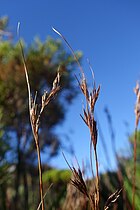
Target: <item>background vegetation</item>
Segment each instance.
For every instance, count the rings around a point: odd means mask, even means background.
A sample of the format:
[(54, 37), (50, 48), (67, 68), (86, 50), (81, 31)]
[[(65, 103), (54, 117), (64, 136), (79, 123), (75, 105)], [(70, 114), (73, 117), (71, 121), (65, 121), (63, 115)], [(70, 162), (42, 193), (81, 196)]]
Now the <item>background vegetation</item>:
[[(38, 183), (38, 171), (36, 150), (29, 119), (28, 106), (28, 96), (20, 47), (18, 43), (14, 43), (12, 39), (12, 35), (8, 30), (8, 17), (0, 18), (0, 209), (5, 210), (16, 209), (14, 210), (31, 209), (36, 209), (40, 201)], [(61, 89), (54, 101), (52, 100), (41, 118), (39, 137), (41, 154), (45, 154), (46, 158), (42, 165), (44, 189), (47, 193), (45, 199), (45, 209), (89, 209), (89, 204), (87, 198), (77, 191), (74, 186), (69, 184), (72, 174), (71, 170), (60, 170), (52, 168), (48, 161), (58, 154), (62, 139), (58, 136), (54, 129), (63, 122), (69, 106), (78, 93), (78, 91), (75, 87), (74, 83), (75, 79), (73, 75), (77, 67), (76, 62), (72, 55), (66, 52), (60, 40), (54, 40), (49, 36), (43, 44), (38, 38), (29, 46), (22, 40), (32, 90), (32, 94), (35, 95), (37, 90), (37, 102), (39, 103), (44, 90), (51, 90), (52, 84), (59, 66), (62, 77), (61, 80)], [(113, 151), (118, 164), (118, 169), (115, 171), (106, 171), (106, 173), (100, 175), (100, 184), (101, 200), (100, 206), (101, 210), (110, 195), (123, 186), (123, 189), (119, 200), (113, 205), (112, 209), (132, 209), (133, 151), (134, 133), (128, 139), (131, 149), (131, 151), (128, 157), (118, 156), (115, 149)], [(135, 209), (139, 209), (140, 203), (140, 184), (139, 180), (140, 174), (140, 133), (138, 130), (137, 137), (137, 145), (136, 196)], [(93, 189), (93, 179), (86, 180), (89, 190)], [(80, 62), (82, 57), (82, 52), (75, 52)], [(109, 113), (107, 111), (108, 123), (111, 123)], [(112, 134), (112, 141), (114, 140)]]

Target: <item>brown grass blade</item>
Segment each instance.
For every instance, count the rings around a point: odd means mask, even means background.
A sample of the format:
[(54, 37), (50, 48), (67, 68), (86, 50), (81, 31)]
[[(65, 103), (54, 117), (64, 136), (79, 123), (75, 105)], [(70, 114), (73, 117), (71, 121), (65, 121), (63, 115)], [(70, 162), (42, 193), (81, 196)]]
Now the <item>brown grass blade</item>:
[(106, 202), (104, 209), (105, 210), (109, 209), (118, 199), (120, 196), (120, 194), (122, 190), (122, 188), (118, 190), (117, 190), (112, 194), (110, 195)]

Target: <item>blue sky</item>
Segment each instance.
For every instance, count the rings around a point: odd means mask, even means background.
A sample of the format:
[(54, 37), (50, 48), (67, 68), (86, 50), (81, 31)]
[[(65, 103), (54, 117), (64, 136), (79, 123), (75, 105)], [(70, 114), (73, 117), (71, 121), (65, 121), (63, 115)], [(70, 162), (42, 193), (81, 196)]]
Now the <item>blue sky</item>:
[[(89, 68), (87, 62), (87, 58), (89, 58), (95, 73), (96, 83), (101, 85), (101, 93), (96, 106), (96, 114), (99, 120), (105, 139), (113, 168), (115, 167), (115, 163), (110, 143), (110, 138), (107, 121), (104, 111), (104, 107), (108, 106), (112, 116), (113, 125), (116, 136), (117, 149), (119, 153), (127, 151), (128, 143), (127, 145), (126, 127), (124, 122), (128, 122), (129, 126), (129, 133), (133, 132), (135, 123), (134, 112), (135, 96), (133, 92), (136, 82), (140, 76), (140, 1), (136, 0), (97, 0), (99, 1), (91, 0), (84, 1), (76, 0), (67, 1), (65, 0), (44, 0), (36, 1), (6, 0), (1, 2), (0, 15), (8, 15), (10, 19), (10, 29), (16, 34), (17, 22), (21, 21), (21, 35), (27, 43), (31, 43), (36, 35), (40, 37), (42, 41), (49, 35), (58, 39), (58, 35), (53, 32), (51, 28), (52, 26), (59, 30), (67, 39), (72, 46), (74, 50), (81, 50), (84, 55), (82, 64), (88, 79), (91, 83), (91, 77)], [(61, 134), (67, 133), (72, 142), (77, 158), (81, 164), (81, 161), (89, 159), (89, 137), (88, 130), (80, 118), (80, 113), (82, 113), (82, 105), (83, 98), (79, 95), (70, 108), (64, 124), (58, 127), (57, 131)], [(98, 144), (99, 164), (101, 171), (105, 169), (105, 164), (109, 169), (108, 163), (105, 159), (100, 137), (99, 135)], [(62, 168), (67, 166), (61, 154), (51, 162), (54, 165)], [(69, 161), (73, 158), (69, 157)]]

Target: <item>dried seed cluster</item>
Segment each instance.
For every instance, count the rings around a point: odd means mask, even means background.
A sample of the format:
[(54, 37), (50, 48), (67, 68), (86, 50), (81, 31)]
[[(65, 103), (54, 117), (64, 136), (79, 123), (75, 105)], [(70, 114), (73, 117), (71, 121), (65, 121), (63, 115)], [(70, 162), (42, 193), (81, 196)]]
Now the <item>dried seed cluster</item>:
[(83, 108), (83, 112), (84, 116), (81, 115), (81, 116), (85, 123), (88, 127), (90, 132), (91, 138), (92, 144), (93, 142), (94, 149), (96, 149), (97, 141), (97, 127), (96, 122), (94, 116), (94, 112), (95, 104), (98, 98), (100, 90), (100, 86), (96, 89), (95, 83), (94, 82), (94, 86), (91, 92), (90, 90), (89, 92), (87, 82), (85, 76), (83, 72), (82, 77), (80, 82), (78, 79), (79, 86), (82, 92), (85, 97), (86, 101), (86, 108)]
[(138, 126), (140, 118), (140, 84), (137, 82), (136, 86), (134, 90), (135, 93), (137, 98), (136, 101), (135, 109), (136, 123), (136, 128)]
[(53, 86), (49, 94), (46, 90), (42, 96), (42, 99), (41, 108), (42, 109), (38, 110), (38, 105), (36, 103), (36, 96), (34, 100), (33, 99), (30, 95), (31, 106), (30, 109), (30, 114), (31, 122), (34, 134), (37, 134), (38, 132), (40, 121), (40, 117), (45, 107), (46, 106), (48, 105), (50, 101), (54, 98), (60, 89), (60, 84), (59, 86), (60, 80), (60, 74), (59, 70), (55, 79), (54, 78)]

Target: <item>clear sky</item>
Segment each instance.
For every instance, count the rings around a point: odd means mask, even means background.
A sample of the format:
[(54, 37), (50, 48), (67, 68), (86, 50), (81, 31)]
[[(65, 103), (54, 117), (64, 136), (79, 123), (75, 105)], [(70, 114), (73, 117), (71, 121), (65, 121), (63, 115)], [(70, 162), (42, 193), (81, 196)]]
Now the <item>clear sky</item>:
[[(12, 31), (16, 34), (17, 22), (21, 21), (21, 35), (27, 43), (31, 43), (37, 34), (43, 41), (49, 35), (55, 38), (59, 38), (51, 29), (52, 26), (59, 30), (67, 39), (75, 51), (76, 50), (81, 50), (84, 55), (82, 64), (89, 81), (91, 81), (90, 71), (87, 62), (87, 58), (89, 58), (95, 73), (96, 83), (101, 85), (101, 93), (96, 106), (96, 113), (100, 123), (105, 139), (112, 166), (113, 168), (115, 164), (110, 144), (110, 136), (106, 117), (104, 111), (104, 107), (108, 106), (112, 116), (113, 125), (116, 136), (117, 149), (119, 153), (127, 151), (128, 146), (127, 141), (126, 131), (132, 132), (134, 129), (135, 118), (134, 117), (134, 112), (135, 96), (133, 92), (136, 82), (140, 76), (140, 0), (88, 0), (84, 1), (78, 0), (73, 0), (69, 1), (63, 0), (55, 1), (57, 0), (27, 0), (22, 1), (20, 0), (7, 0), (1, 1), (0, 10), (0, 16), (8, 15), (10, 19), (10, 26)], [(57, 131), (63, 136), (67, 133), (73, 145), (77, 158), (81, 162), (89, 158), (89, 139), (88, 130), (80, 118), (80, 113), (82, 113), (82, 98), (80, 95), (70, 108), (63, 126), (58, 127)], [(99, 164), (101, 171), (106, 166), (110, 167), (108, 162), (105, 159), (103, 147), (99, 135), (98, 144)], [(66, 167), (66, 163), (60, 153), (60, 157), (55, 158), (52, 162), (54, 166), (62, 167)], [(126, 128), (124, 121), (128, 123), (129, 128)]]

